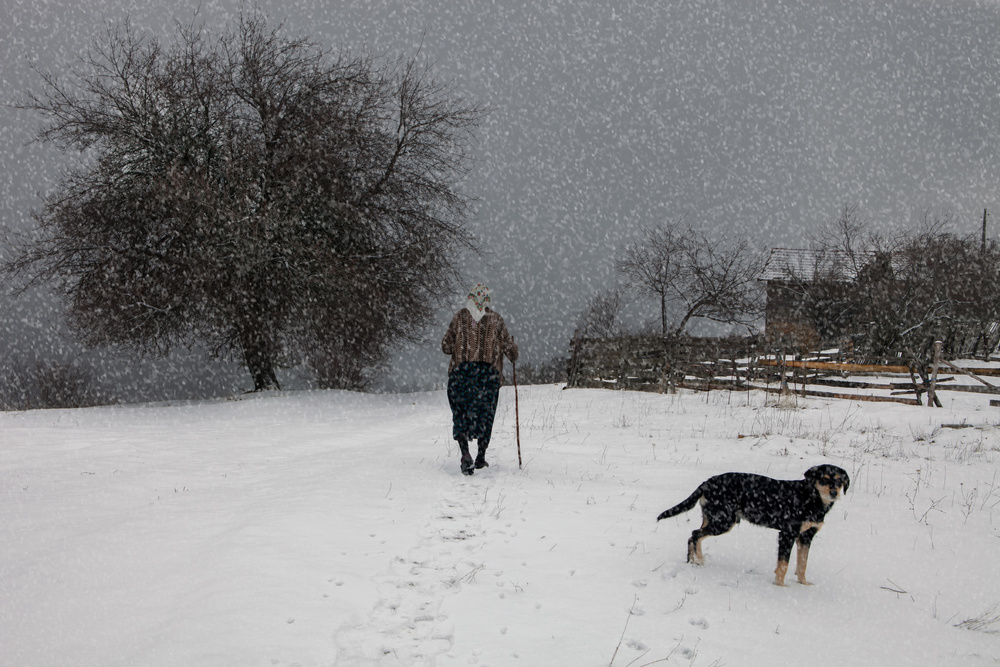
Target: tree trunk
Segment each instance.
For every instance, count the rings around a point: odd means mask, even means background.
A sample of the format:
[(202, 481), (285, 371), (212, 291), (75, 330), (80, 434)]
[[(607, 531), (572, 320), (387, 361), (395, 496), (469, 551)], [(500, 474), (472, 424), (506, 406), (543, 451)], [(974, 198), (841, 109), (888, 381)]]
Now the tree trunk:
[(247, 327), (240, 332), (240, 340), (245, 364), (253, 379), (254, 385), (253, 392), (276, 389), (280, 390), (280, 386), (276, 377), (274, 366), (275, 354), (270, 337), (251, 327)]
[(661, 333), (664, 337), (668, 334), (667, 313), (667, 303), (666, 292), (664, 291), (660, 293), (661, 309)]

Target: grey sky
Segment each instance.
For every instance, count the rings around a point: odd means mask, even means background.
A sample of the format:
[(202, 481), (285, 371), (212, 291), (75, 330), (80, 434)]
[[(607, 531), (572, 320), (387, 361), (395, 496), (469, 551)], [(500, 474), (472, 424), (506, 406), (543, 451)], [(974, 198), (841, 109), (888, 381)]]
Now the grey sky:
[[(481, 200), (471, 226), (490, 254), (485, 261), (469, 260), (469, 281), (490, 283), (528, 362), (541, 362), (566, 351), (576, 317), (594, 291), (612, 283), (614, 255), (645, 225), (680, 217), (721, 237), (733, 230), (747, 231), (761, 247), (802, 244), (804, 235), (832, 218), (844, 203), (858, 203), (875, 222), (888, 227), (907, 226), (927, 207), (950, 210), (968, 233), (977, 230), (984, 208), (998, 209), (996, 153), (1000, 115), (1000, 8), (993, 2), (736, 0), (729, 2), (602, 2), (594, 0), (511, 2), (286, 0), (259, 4), (272, 19), (286, 18), (286, 28), (324, 43), (401, 57), (418, 53), (440, 78), (454, 79), (459, 93), (494, 107), (481, 131), (478, 161), (467, 188)], [(0, 81), (8, 97), (35, 83), (25, 60), (56, 68), (74, 59), (105, 19), (118, 20), (128, 11), (135, 26), (159, 35), (169, 34), (172, 18), (190, 22), (195, 3), (160, 4), (147, 0), (58, 0), (30, 3), (0, 0)], [(22, 147), (39, 120), (5, 108), (0, 113), (0, 213), (7, 224), (22, 225), (38, 191), (51, 187), (60, 157), (44, 146)], [(405, 353), (398, 367), (403, 379), (443, 377), (444, 359), (434, 356), (440, 332), (430, 330), (428, 347)], [(201, 18), (210, 27), (223, 25), (238, 5), (232, 1), (202, 1)], [(0, 316), (0, 327), (23, 330), (21, 314)]]

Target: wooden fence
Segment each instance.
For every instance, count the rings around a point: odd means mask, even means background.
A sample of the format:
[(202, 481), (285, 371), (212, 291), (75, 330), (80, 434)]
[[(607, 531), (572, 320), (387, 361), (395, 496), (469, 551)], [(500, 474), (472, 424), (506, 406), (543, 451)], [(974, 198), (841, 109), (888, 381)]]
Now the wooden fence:
[[(939, 345), (936, 360), (923, 369), (897, 361), (893, 363), (859, 363), (843, 359), (839, 353), (800, 355), (796, 360), (767, 347), (760, 338), (712, 338), (636, 336), (610, 339), (573, 338), (567, 372), (567, 387), (623, 389), (664, 393), (679, 387), (699, 390), (762, 391), (864, 401), (888, 401), (913, 405), (940, 404), (937, 392), (956, 391), (1000, 395), (1000, 386), (982, 378), (1000, 375), (999, 368), (960, 368), (941, 357)], [(978, 384), (957, 383), (956, 376), (972, 377)], [(1000, 406), (1000, 399), (990, 403)]]

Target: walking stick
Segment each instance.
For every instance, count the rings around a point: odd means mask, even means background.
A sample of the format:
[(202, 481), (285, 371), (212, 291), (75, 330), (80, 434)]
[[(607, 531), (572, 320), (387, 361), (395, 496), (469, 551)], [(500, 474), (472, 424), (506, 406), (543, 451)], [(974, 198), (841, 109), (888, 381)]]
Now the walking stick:
[(515, 398), (515, 419), (516, 437), (518, 457), (519, 466), (519, 470), (522, 469), (521, 453), (519, 431), (519, 416), (518, 397), (516, 373), (516, 364), (512, 362), (513, 381)]

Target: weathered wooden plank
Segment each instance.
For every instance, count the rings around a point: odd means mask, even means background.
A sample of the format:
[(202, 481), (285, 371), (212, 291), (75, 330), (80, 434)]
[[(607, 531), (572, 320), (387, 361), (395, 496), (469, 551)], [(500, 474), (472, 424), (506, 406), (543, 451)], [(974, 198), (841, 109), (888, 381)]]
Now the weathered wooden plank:
[[(828, 362), (822, 362), (787, 360), (783, 362), (779, 360), (762, 358), (757, 360), (757, 365), (770, 367), (803, 368), (818, 370), (825, 370), (849, 372), (874, 372), (897, 373), (909, 373), (909, 367), (897, 365), (863, 364)], [(1000, 368), (965, 368), (949, 365), (961, 372), (987, 376), (1000, 376)]]
[(1000, 394), (1000, 387), (972, 385), (947, 385), (943, 386), (939, 385), (936, 388), (937, 391), (954, 391), (970, 393), (991, 394)]
[[(914, 391), (917, 387), (911, 382), (897, 382), (883, 383), (843, 380), (834, 378), (824, 377), (809, 377), (807, 384), (848, 388), (891, 390), (899, 390)], [(955, 378), (939, 378), (938, 383), (952, 381)], [(924, 389), (923, 384), (920, 389)]]
[[(995, 387), (976, 375), (976, 369), (968, 369), (959, 367), (946, 360), (940, 360), (955, 371), (968, 375), (988, 387), (995, 388)], [(997, 369), (981, 369), (984, 370), (999, 370)]]
[(827, 370), (847, 372), (872, 372), (895, 373), (909, 373), (909, 366), (846, 363), (830, 362), (822, 362), (767, 359), (762, 358), (757, 361), (758, 365), (770, 367), (801, 368), (816, 370)]
[[(921, 404), (917, 399), (875, 395), (835, 393), (810, 390), (794, 389), (789, 392), (794, 394), (824, 398), (829, 398), (861, 401), (866, 402), (891, 402), (909, 405), (920, 406)], [(778, 388), (753, 386), (753, 388), (772, 393), (779, 393), (783, 391), (790, 391)]]

